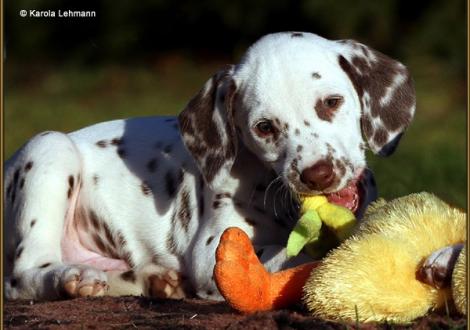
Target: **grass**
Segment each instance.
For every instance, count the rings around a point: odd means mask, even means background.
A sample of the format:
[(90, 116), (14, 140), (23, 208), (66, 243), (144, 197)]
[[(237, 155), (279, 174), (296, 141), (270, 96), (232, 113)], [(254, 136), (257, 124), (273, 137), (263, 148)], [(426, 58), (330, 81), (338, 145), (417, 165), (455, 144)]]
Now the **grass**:
[[(45, 130), (72, 131), (95, 122), (128, 117), (178, 113), (203, 84), (224, 63), (194, 63), (177, 56), (158, 59), (151, 65), (122, 67), (110, 65), (96, 68), (59, 67), (48, 65), (35, 66), (8, 64), (5, 79), (5, 155), (6, 159), (31, 136)], [(415, 70), (418, 105), (416, 119), (403, 138), (400, 146), (395, 154), (386, 159), (372, 155), (368, 156), (370, 166), (375, 172), (380, 195), (386, 198), (393, 198), (413, 192), (426, 191), (432, 192), (459, 207), (466, 209), (466, 97), (465, 86), (449, 79), (442, 81), (442, 75), (437, 75), (434, 67), (431, 73), (424, 70)]]

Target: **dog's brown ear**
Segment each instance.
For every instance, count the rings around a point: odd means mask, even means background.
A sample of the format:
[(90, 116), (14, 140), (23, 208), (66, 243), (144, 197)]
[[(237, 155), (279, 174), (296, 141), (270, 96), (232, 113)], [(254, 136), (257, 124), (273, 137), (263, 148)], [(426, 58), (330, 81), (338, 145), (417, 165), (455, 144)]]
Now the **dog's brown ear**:
[(349, 77), (358, 95), (362, 107), (361, 124), (363, 135), (372, 151), (376, 154), (383, 156), (387, 156), (393, 153), (403, 133), (410, 123), (415, 113), (415, 92), (412, 80), (406, 67), (399, 62), (392, 59), (381, 53), (353, 40), (338, 40), (339, 53), (338, 58), (339, 64)]
[(207, 183), (213, 190), (218, 190), (223, 187), (225, 180), (229, 175), (237, 153), (238, 141), (235, 128), (233, 112), (233, 103), (236, 92), (236, 86), (232, 77), (235, 66), (228, 66), (218, 72), (206, 82), (203, 88), (190, 101), (178, 118), (184, 144), (192, 155)]

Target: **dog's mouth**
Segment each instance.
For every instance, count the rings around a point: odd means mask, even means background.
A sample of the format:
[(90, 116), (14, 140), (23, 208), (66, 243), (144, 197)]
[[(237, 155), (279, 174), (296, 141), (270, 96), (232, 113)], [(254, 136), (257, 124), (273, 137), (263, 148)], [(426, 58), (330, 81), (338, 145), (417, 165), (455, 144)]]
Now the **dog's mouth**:
[(360, 199), (360, 193), (358, 185), (360, 178), (355, 179), (350, 181), (350, 183), (344, 188), (338, 191), (333, 193), (325, 194), (329, 202), (338, 205), (345, 207), (349, 209), (355, 213), (359, 207)]
[(331, 203), (345, 207), (352, 211), (358, 219), (362, 218), (365, 210), (369, 204), (377, 199), (377, 190), (373, 173), (372, 171), (366, 168), (362, 171), (360, 175), (350, 181), (346, 187), (338, 191), (331, 193), (325, 193), (325, 195), (330, 203)]

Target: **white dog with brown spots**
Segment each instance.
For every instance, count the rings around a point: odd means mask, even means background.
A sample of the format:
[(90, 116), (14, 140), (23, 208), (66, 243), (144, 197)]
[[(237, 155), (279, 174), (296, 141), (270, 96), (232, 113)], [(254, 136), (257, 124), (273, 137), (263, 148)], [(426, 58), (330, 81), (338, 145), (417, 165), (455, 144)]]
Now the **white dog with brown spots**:
[(221, 299), (212, 276), (218, 239), (226, 227), (241, 227), (251, 238), (261, 259), (268, 269), (277, 270), (307, 261), (305, 254), (288, 260), (284, 248), (288, 236), (297, 218), (296, 194), (326, 194), (331, 201), (348, 207), (360, 215), (369, 201), (375, 197), (372, 175), (366, 169), (365, 151), (368, 147), (376, 154), (387, 155), (393, 152), (403, 132), (412, 120), (415, 109), (415, 93), (409, 73), (403, 65), (356, 41), (331, 41), (309, 33), (288, 32), (267, 35), (250, 47), (239, 63), (225, 68), (212, 77), (178, 117), (156, 117), (119, 120), (97, 124), (72, 133), (44, 132), (33, 137), (5, 163), (5, 298), (51, 299), (92, 295), (144, 294), (178, 298), (193, 294), (203, 298)]

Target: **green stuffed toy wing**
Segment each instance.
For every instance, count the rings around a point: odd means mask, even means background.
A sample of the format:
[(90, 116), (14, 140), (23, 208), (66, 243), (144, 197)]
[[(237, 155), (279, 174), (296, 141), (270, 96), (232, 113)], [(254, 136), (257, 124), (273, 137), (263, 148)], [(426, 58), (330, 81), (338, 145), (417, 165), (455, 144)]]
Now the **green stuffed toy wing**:
[[(325, 196), (319, 195), (320, 196), (301, 197), (301, 217), (288, 238), (287, 247), (287, 256), (290, 257), (296, 256), (307, 244), (307, 253), (316, 258), (320, 257), (336, 244), (349, 237), (356, 222), (354, 214), (347, 208), (335, 204), (329, 203)], [(323, 223), (335, 237), (329, 237), (321, 230)]]
[(319, 237), (322, 224), (319, 214), (314, 210), (307, 210), (299, 220), (293, 230), (289, 236), (287, 244), (287, 253), (288, 257), (297, 256), (306, 244), (315, 241)]

